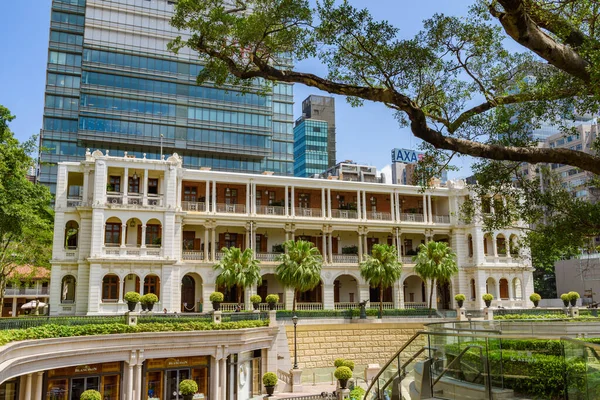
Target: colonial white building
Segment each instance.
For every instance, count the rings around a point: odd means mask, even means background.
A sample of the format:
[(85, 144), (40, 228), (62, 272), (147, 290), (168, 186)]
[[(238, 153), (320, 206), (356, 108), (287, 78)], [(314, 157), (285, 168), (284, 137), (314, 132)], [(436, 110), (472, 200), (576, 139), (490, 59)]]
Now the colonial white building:
[[(469, 194), (461, 180), (422, 192), (420, 187), (347, 181), (282, 177), (269, 174), (256, 175), (186, 169), (176, 154), (165, 160), (110, 156), (99, 151), (87, 152), (85, 161), (60, 163), (58, 169), (54, 242), (50, 293), (51, 315), (124, 313), (127, 308), (122, 296), (129, 291), (158, 294), (159, 302), (155, 309), (171, 312), (199, 311), (209, 305), (209, 294), (216, 290), (213, 265), (220, 259), (222, 247), (252, 248), (260, 262), (263, 278), (262, 284), (244, 292), (246, 307), (251, 308), (248, 299), (251, 294), (279, 293), (282, 307), (291, 308), (292, 291), (279, 285), (274, 273), (282, 243), (289, 239), (309, 240), (319, 248), (324, 260), (321, 284), (313, 290), (300, 295), (298, 309), (347, 309), (364, 300), (379, 301), (379, 290), (371, 290), (359, 273), (359, 260), (377, 243), (395, 244), (404, 265), (401, 280), (384, 294), (385, 308), (413, 308), (426, 306), (427, 286), (413, 271), (412, 257), (419, 244), (432, 240), (447, 241), (457, 254), (460, 272), (449, 284), (434, 291), (434, 304), (443, 309), (454, 308), (453, 296), (460, 292), (467, 296), (465, 307), (475, 310), (484, 306), (480, 296), (486, 292), (494, 295), (496, 305), (507, 307), (527, 307), (527, 298), (533, 291), (532, 269), (527, 257), (514, 253), (519, 230), (508, 230), (486, 235), (479, 224), (465, 225), (458, 218), (460, 204)], [(234, 307), (234, 293), (226, 293), (226, 307)]]

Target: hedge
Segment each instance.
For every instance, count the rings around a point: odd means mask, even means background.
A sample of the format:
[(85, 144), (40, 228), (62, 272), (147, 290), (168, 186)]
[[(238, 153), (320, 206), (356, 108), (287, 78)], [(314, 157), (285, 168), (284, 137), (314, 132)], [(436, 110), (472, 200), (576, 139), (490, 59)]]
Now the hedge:
[(538, 320), (551, 319), (568, 321), (583, 322), (589, 321), (590, 322), (596, 322), (600, 321), (600, 317), (595, 317), (591, 315), (581, 315), (581, 313), (579, 317), (568, 317), (563, 314), (508, 314), (504, 315), (494, 315), (494, 320)]
[(248, 328), (254, 328), (268, 326), (268, 320), (253, 320), (250, 321), (224, 322), (220, 324), (215, 324), (211, 322), (155, 323), (148, 323), (132, 326), (117, 323), (103, 324), (70, 326), (50, 324), (32, 328), (0, 331), (0, 346), (15, 341), (53, 338), (98, 335), (134, 333), (155, 332), (192, 331), (221, 330), (228, 330)]
[[(290, 310), (277, 310), (277, 318), (291, 318), (294, 314), (299, 317), (316, 318), (340, 317), (347, 318), (354, 318), (360, 316), (360, 309), (348, 309), (346, 310), (297, 310), (295, 313)], [(383, 316), (412, 317), (427, 317), (429, 314), (429, 309), (393, 309), (389, 310), (383, 310)], [(375, 317), (379, 315), (379, 309), (366, 309), (366, 315), (368, 316)]]

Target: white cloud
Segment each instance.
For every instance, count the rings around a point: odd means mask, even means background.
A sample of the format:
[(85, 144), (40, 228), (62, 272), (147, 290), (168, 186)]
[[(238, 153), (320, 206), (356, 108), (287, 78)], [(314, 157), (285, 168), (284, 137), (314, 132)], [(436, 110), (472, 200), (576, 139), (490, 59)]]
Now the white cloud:
[(385, 176), (385, 182), (388, 184), (392, 183), (392, 172), (391, 165), (389, 164), (385, 166), (380, 170), (380, 174), (384, 174)]

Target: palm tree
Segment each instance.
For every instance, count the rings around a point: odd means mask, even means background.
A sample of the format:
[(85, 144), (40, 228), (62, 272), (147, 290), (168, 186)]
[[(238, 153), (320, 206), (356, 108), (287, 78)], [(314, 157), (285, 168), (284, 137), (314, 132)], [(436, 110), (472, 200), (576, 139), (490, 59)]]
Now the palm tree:
[(300, 240), (296, 241), (290, 240), (283, 243), (286, 253), (280, 255), (277, 260), (281, 263), (277, 267), (275, 272), (278, 279), (285, 287), (290, 287), (294, 289), (293, 306), (293, 312), (296, 312), (296, 299), (298, 293), (313, 289), (320, 283), (321, 275), (322, 258), (317, 248), (310, 242)]
[(456, 255), (448, 245), (444, 242), (439, 242), (431, 241), (426, 244), (420, 244), (418, 254), (412, 258), (416, 263), (414, 270), (424, 281), (430, 280), (430, 287), (429, 306), (430, 312), (429, 316), (431, 317), (432, 303), (432, 298), (436, 280), (440, 283), (444, 283), (449, 282), (452, 276), (458, 273), (458, 267), (456, 261)]
[(368, 281), (371, 287), (379, 288), (380, 295), (379, 318), (382, 318), (383, 310), (383, 290), (392, 286), (400, 279), (402, 269), (402, 265), (398, 260), (396, 247), (385, 244), (375, 244), (372, 249), (371, 255), (367, 255), (366, 260), (360, 263), (360, 273), (363, 278)]
[(224, 253), (220, 261), (212, 268), (219, 273), (216, 280), (217, 285), (222, 285), (229, 289), (235, 286), (236, 290), (237, 303), (241, 305), (241, 298), (242, 292), (240, 288), (244, 289), (260, 282), (261, 278), (260, 269), (258, 260), (254, 259), (252, 249), (248, 248), (243, 251), (237, 247), (225, 248), (221, 250)]

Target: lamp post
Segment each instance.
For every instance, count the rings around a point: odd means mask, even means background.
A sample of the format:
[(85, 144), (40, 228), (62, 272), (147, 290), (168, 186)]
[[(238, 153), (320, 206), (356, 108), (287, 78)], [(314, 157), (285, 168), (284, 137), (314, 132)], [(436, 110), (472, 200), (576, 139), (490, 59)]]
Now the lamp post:
[(295, 314), (292, 318), (292, 320), (294, 327), (294, 362), (293, 369), (298, 369), (297, 356), (297, 328), (298, 318)]

